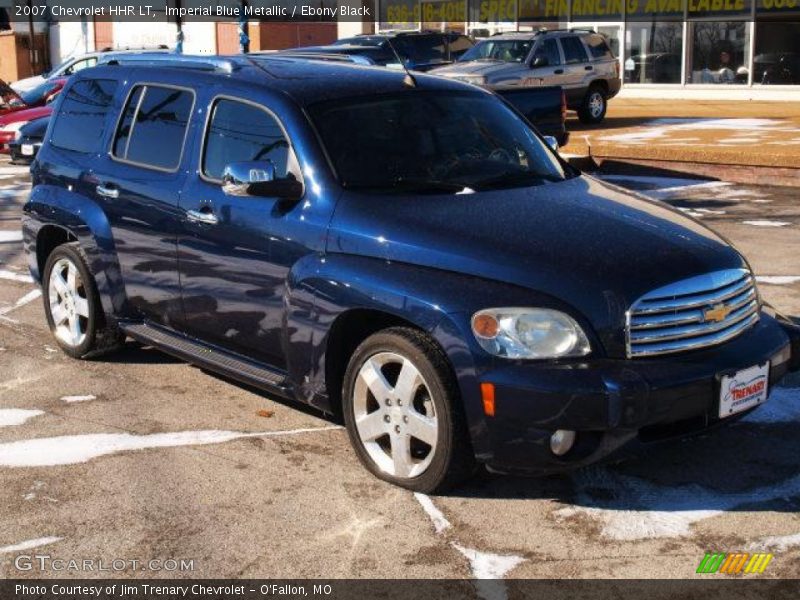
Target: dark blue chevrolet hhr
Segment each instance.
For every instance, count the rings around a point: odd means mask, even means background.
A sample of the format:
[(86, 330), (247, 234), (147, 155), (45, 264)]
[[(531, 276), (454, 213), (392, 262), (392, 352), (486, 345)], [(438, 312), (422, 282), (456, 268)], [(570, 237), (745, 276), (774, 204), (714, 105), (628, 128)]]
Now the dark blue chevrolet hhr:
[(772, 385), (800, 364), (800, 331), (760, 299), (749, 264), (725, 239), (664, 204), (636, 196), (577, 172), (558, 157), (512, 106), (487, 90), (437, 77), (297, 58), (260, 56), (175, 64), (110, 64), (76, 74), (58, 101), (42, 148), (32, 167), (33, 186), (22, 226), (32, 274), (41, 283), (47, 321), (59, 345), (73, 358), (95, 357), (114, 348), (129, 337), (235, 379), (342, 417), (358, 457), (375, 476), (413, 490), (431, 492), (454, 485), (483, 465), (494, 471), (537, 474), (567, 469), (598, 460), (636, 437), (645, 441), (700, 430), (741, 415), (766, 401)]

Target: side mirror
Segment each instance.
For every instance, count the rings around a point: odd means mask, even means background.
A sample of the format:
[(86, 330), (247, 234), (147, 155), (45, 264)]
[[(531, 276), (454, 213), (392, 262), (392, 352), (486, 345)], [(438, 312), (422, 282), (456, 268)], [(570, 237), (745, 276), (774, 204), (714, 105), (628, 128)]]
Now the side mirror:
[(546, 56), (538, 55), (533, 58), (531, 65), (532, 68), (544, 67), (548, 66), (549, 62)]
[(542, 136), (545, 142), (554, 152), (558, 153), (559, 147), (558, 140), (553, 136)]
[(231, 163), (225, 167), (222, 178), (222, 190), (227, 195), (245, 197), (274, 197), (284, 200), (298, 201), (302, 195), (302, 184), (292, 176), (284, 178), (276, 178), (275, 165), (269, 160), (262, 161), (247, 161)]

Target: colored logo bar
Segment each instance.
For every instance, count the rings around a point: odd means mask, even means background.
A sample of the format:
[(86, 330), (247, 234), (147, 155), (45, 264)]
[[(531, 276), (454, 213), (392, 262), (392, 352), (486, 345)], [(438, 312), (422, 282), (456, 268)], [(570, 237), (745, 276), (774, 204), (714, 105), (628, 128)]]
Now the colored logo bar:
[(773, 554), (767, 553), (706, 553), (704, 557), (697, 568), (696, 573), (705, 574), (721, 573), (728, 574), (736, 574), (743, 573), (747, 574), (756, 573), (763, 573), (773, 557)]

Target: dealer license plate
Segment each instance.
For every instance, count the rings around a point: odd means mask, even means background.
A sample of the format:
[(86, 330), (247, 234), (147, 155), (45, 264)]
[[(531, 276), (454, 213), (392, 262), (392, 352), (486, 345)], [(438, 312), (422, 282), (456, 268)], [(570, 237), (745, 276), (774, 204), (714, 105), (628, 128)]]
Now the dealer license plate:
[(31, 144), (22, 144), (21, 147), (21, 151), (22, 155), (28, 156), (32, 156), (34, 153), (34, 146)]
[(767, 400), (769, 377), (769, 361), (737, 372), (733, 375), (723, 376), (721, 380), (719, 410), (719, 417), (724, 418), (761, 404)]

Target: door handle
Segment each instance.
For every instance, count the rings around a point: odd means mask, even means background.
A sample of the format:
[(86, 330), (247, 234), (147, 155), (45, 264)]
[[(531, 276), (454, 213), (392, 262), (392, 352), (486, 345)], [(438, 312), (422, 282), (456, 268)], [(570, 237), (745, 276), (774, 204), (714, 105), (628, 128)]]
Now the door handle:
[(591, 71), (593, 70), (593, 66), (592, 65), (589, 65), (585, 66), (585, 68), (586, 71)]
[(115, 199), (119, 197), (119, 190), (114, 186), (110, 184), (98, 184), (96, 187), (96, 191), (98, 195), (109, 198)]
[(219, 221), (217, 216), (213, 212), (209, 211), (188, 210), (186, 214), (189, 221), (210, 225), (216, 225)]
[(556, 69), (555, 71), (554, 69), (554, 74), (558, 74), (559, 75), (564, 73), (564, 70), (562, 69)]

